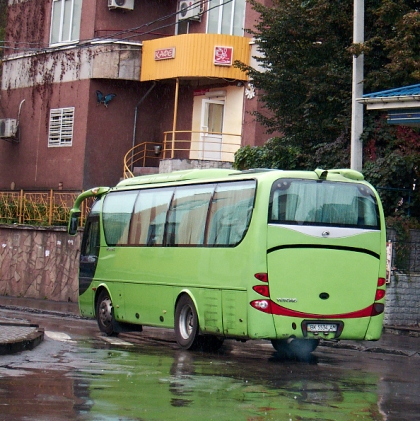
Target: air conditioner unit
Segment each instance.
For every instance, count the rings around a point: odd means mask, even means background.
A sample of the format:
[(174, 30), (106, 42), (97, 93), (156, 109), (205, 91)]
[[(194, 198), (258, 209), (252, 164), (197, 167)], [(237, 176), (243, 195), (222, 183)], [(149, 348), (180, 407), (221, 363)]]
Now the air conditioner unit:
[(3, 138), (11, 138), (15, 136), (16, 135), (17, 127), (17, 120), (15, 119), (8, 118), (4, 119), (0, 119), (0, 137)]
[(185, 1), (181, 0), (179, 3), (178, 8), (178, 19), (181, 20), (200, 20), (202, 11), (201, 6), (201, 1), (197, 0), (191, 1)]
[(108, 7), (110, 10), (113, 9), (118, 9), (133, 10), (134, 8), (134, 0), (108, 0)]

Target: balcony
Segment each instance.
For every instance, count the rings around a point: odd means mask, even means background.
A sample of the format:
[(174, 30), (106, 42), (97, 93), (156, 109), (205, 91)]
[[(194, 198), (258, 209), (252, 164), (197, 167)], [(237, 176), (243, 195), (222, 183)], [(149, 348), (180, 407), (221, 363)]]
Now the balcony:
[(239, 61), (249, 65), (251, 57), (250, 39), (244, 37), (216, 34), (187, 34), (175, 36), (160, 38), (143, 42), (142, 58), (141, 81), (158, 80), (176, 78), (184, 78), (188, 79), (199, 78), (218, 78), (223, 79), (246, 80), (246, 74), (234, 66), (234, 62)]
[(235, 153), (239, 148), (241, 144), (241, 135), (229, 133), (210, 133), (194, 131), (166, 131), (164, 135), (163, 143), (151, 142), (144, 142), (135, 146), (127, 152), (124, 158), (124, 167), (123, 178), (130, 178), (134, 176), (136, 171), (135, 168), (142, 168), (153, 167), (157, 169), (161, 160), (176, 160), (212, 161), (215, 163), (233, 163)]
[(104, 40), (106, 41), (93, 41), (86, 45), (74, 44), (36, 52), (10, 55), (3, 58), (3, 90), (29, 87), (51, 83), (58, 83), (95, 78), (131, 80), (140, 81), (141, 53), (141, 44), (125, 43), (121, 41)]

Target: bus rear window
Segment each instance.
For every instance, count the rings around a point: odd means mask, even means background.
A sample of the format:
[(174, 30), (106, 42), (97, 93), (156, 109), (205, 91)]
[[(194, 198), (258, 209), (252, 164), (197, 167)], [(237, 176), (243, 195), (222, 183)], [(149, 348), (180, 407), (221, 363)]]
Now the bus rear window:
[(320, 225), (368, 229), (379, 229), (380, 223), (378, 208), (375, 196), (371, 189), (365, 184), (295, 179), (279, 179), (273, 184), (270, 197), (268, 223), (281, 224)]

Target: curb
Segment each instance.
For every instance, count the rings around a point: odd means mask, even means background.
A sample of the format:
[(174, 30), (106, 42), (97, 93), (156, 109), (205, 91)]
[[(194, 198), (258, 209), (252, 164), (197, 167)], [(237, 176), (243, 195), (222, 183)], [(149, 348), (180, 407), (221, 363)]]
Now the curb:
[(87, 317), (72, 313), (68, 312), (63, 312), (52, 310), (41, 309), (24, 307), (22, 306), (10, 305), (6, 305), (0, 304), (0, 309), (11, 310), (29, 313), (38, 314), (43, 314), (67, 318), (82, 319), (89, 319)]
[[(1, 333), (0, 333), (0, 355), (14, 354), (15, 353), (27, 350), (32, 350), (44, 340), (44, 329), (35, 324), (16, 323), (0, 322)], [(5, 338), (1, 338), (2, 335)]]
[(409, 336), (416, 337), (420, 337), (420, 327), (414, 326), (409, 326), (389, 325), (385, 325), (384, 328), (384, 332), (396, 334), (408, 335)]
[(411, 350), (405, 350), (380, 346), (363, 346), (362, 344), (348, 343), (341, 341), (336, 342), (322, 341), (318, 346), (328, 347), (326, 348), (345, 349), (352, 350), (361, 352), (374, 353), (395, 355), (402, 356), (410, 357), (417, 356), (419, 352)]

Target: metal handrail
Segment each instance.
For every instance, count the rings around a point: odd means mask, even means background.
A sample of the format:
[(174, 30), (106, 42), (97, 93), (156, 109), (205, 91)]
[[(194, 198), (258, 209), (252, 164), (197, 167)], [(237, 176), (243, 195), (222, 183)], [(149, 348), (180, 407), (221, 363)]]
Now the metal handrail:
[[(143, 142), (131, 148), (124, 156), (124, 164), (123, 179), (134, 177), (133, 170), (135, 166), (145, 167), (147, 162), (153, 164), (158, 167), (160, 159), (168, 159), (185, 158), (201, 160), (213, 160), (233, 162), (235, 153), (239, 148), (241, 144), (241, 135), (239, 134), (221, 132), (213, 133), (202, 131), (181, 130), (179, 131), (165, 131), (163, 143), (153, 142)], [(210, 136), (220, 136), (220, 140), (212, 140)], [(209, 158), (208, 154), (213, 154), (214, 156)], [(205, 142), (201, 140), (205, 137)], [(197, 135), (195, 139), (193, 135)]]
[[(163, 159), (173, 159), (178, 157), (176, 152), (189, 152), (189, 158), (200, 160), (216, 160), (233, 162), (235, 153), (239, 148), (241, 144), (241, 135), (233, 133), (221, 132), (191, 131), (164, 131)], [(206, 158), (205, 153), (220, 153), (221, 159), (210, 158)], [(220, 140), (210, 140), (208, 136), (220, 136)], [(192, 139), (194, 134), (198, 134), (197, 139)], [(218, 150), (212, 150), (210, 146), (215, 146)], [(206, 138), (205, 142), (202, 141), (202, 137)], [(183, 135), (180, 139), (178, 135)]]
[(159, 156), (161, 151), (162, 145), (156, 142), (143, 142), (133, 147), (125, 154), (124, 159), (124, 168), (123, 177), (124, 179), (134, 177), (133, 171), (135, 164), (140, 164), (141, 168), (146, 166), (146, 161), (152, 161), (154, 164), (157, 159), (157, 167), (159, 163)]

